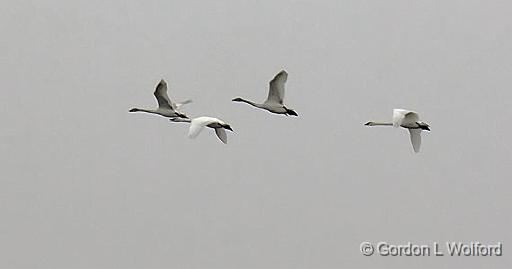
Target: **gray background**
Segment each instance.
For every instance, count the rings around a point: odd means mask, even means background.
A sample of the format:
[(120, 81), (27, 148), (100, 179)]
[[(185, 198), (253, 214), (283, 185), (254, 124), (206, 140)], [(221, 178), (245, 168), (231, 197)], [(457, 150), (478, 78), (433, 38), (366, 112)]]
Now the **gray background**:
[[(407, 1), (226, 1), (3, 1), (0, 11), (0, 121), (0, 268), (449, 268), (511, 268), (512, 258), (510, 169), (512, 161), (511, 129), (512, 9), (511, 1)], [(186, 138), (187, 124), (172, 124), (162, 117), (126, 113), (130, 107), (155, 107), (152, 91), (161, 77), (168, 79), (175, 100), (192, 98), (195, 102), (184, 109), (192, 116), (216, 116), (229, 122), (237, 133), (229, 135), (229, 145), (224, 145), (207, 129), (195, 140)], [(362, 241), (426, 244), (449, 241), (504, 243), (503, 257), (364, 257), (358, 250)], [(297, 118), (274, 115), (229, 100), (237, 95), (260, 102), (266, 98), (268, 82), (282, 67), (289, 72), (286, 103), (301, 115)], [(433, 130), (423, 136), (422, 152), (414, 155), (406, 130), (363, 127), (365, 120), (390, 120), (392, 108), (415, 109)]]

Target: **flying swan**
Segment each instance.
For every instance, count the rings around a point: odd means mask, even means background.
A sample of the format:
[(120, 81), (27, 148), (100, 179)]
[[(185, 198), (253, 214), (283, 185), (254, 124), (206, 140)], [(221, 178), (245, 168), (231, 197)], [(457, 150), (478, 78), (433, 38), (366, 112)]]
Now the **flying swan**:
[(175, 118), (170, 118), (170, 121), (177, 122), (185, 122), (190, 123), (189, 132), (188, 134), (189, 138), (196, 138), (205, 127), (209, 127), (214, 129), (216, 134), (221, 141), (225, 144), (227, 144), (227, 135), (225, 129), (229, 130), (233, 132), (231, 126), (223, 121), (217, 118), (209, 117), (198, 117), (193, 119), (185, 118)]
[(369, 126), (392, 126), (396, 128), (401, 127), (405, 128), (409, 130), (411, 142), (414, 150), (417, 154), (420, 150), (421, 142), (421, 131), (423, 130), (430, 131), (430, 126), (426, 123), (419, 120), (419, 114), (413, 111), (402, 109), (393, 109), (393, 115), (392, 122), (368, 122), (364, 125)]
[(169, 98), (167, 92), (167, 84), (163, 78), (156, 87), (154, 95), (157, 100), (158, 104), (158, 109), (149, 109), (133, 108), (128, 111), (131, 112), (143, 112), (155, 114), (171, 118), (177, 117), (184, 118), (189, 118), (184, 114), (178, 111), (184, 105), (192, 102), (191, 100), (187, 100), (181, 103), (173, 103)]
[(267, 110), (272, 113), (289, 115), (298, 116), (298, 114), (293, 110), (286, 107), (283, 103), (285, 92), (285, 84), (287, 80), (288, 75), (286, 71), (282, 70), (269, 82), (269, 91), (267, 100), (264, 103), (260, 104), (238, 97), (231, 100), (237, 102), (244, 102), (258, 108)]

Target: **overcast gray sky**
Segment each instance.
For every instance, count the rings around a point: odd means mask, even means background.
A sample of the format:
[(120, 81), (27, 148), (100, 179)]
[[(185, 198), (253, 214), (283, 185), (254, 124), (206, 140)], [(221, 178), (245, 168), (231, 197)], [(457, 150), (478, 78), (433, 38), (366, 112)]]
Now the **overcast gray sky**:
[[(512, 161), (511, 127), (512, 73), (512, 3), (508, 1), (443, 0), (341, 1), (162, 1), (2, 1), (0, 12), (0, 121), (0, 267), (5, 268), (399, 268), (511, 268), (512, 216), (510, 172)], [(166, 79), (175, 100), (194, 99), (185, 110), (191, 116), (216, 116), (230, 123), (236, 133), (229, 135), (229, 145), (221, 144), (211, 130), (205, 130), (196, 140), (187, 139), (187, 124), (173, 124), (161, 117), (126, 112), (132, 107), (155, 107), (152, 91), (160, 78)], [(364, 257), (358, 250), (362, 241), (427, 244), (450, 241), (504, 243), (503, 257)], [(432, 126), (432, 132), (424, 134), (421, 154), (414, 154), (406, 130), (364, 127), (364, 121), (390, 119), (393, 108), (414, 109)], [(269, 80), (282, 68), (288, 71), (286, 104), (298, 112), (298, 118), (275, 115), (230, 101), (236, 95), (260, 102), (266, 98)]]

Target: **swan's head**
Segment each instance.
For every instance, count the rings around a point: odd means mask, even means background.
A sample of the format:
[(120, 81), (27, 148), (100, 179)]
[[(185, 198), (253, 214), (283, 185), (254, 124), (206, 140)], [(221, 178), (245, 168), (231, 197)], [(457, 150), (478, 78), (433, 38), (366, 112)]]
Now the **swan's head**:
[(223, 128), (231, 131), (234, 132), (230, 125), (229, 124), (225, 124), (224, 126), (223, 124)]
[(424, 122), (420, 121), (417, 122), (418, 125), (422, 130), (431, 131), (430, 129), (430, 125)]
[(130, 112), (137, 112), (140, 110), (137, 108), (133, 108), (128, 111)]
[(363, 125), (368, 126), (374, 126), (374, 122), (367, 122)]
[(239, 97), (236, 98), (232, 99), (232, 101), (237, 102), (242, 102), (245, 100)]

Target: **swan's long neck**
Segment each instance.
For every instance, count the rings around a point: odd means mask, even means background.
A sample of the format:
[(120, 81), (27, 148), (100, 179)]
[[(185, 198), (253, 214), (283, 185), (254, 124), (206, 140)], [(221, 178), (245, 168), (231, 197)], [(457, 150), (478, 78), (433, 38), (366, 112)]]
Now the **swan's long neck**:
[(157, 114), (157, 111), (156, 110), (144, 109), (138, 108), (134, 108), (129, 111), (130, 112), (143, 112), (148, 113)]
[(260, 104), (258, 104), (248, 100), (240, 98), (239, 101), (242, 102), (252, 105), (252, 106), (261, 108)]
[(393, 126), (393, 123), (389, 122), (368, 122), (364, 125), (369, 126)]

